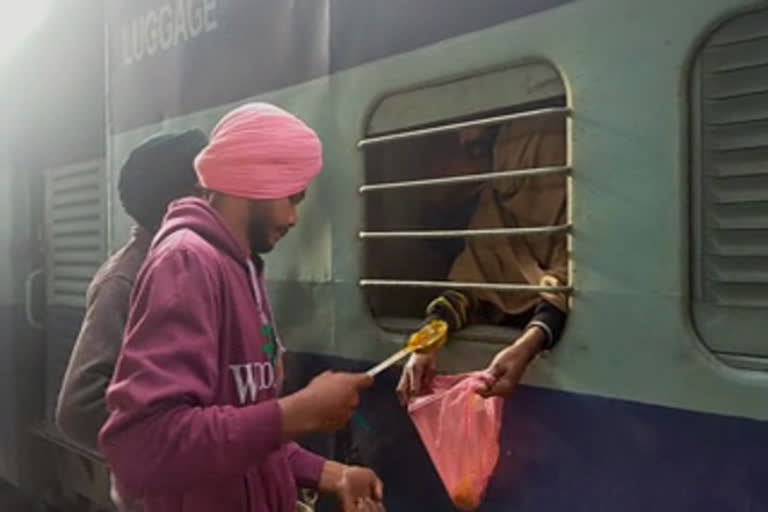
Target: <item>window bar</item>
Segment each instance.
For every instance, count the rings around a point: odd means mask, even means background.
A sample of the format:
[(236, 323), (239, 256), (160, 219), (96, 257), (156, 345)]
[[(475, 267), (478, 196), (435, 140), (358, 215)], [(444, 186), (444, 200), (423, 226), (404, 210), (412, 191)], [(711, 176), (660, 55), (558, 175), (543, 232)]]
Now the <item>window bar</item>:
[(360, 194), (374, 191), (423, 187), (437, 185), (450, 185), (500, 179), (534, 177), (549, 175), (566, 174), (571, 171), (571, 167), (567, 166), (556, 166), (552, 167), (545, 167), (514, 170), (507, 170), (438, 178), (423, 179), (381, 183), (364, 185), (359, 188)]
[(491, 290), (511, 292), (524, 292), (539, 293), (543, 292), (566, 293), (573, 291), (571, 286), (547, 286), (523, 284), (466, 282), (407, 280), (389, 279), (361, 279), (358, 284), (362, 287), (390, 287), (413, 288), (427, 288), (472, 289)]
[(459, 130), (466, 128), (496, 124), (512, 121), (559, 115), (569, 115), (571, 111), (568, 107), (553, 107), (509, 114), (468, 121), (449, 124), (427, 128), (413, 130), (391, 134), (366, 138), (359, 141), (356, 147), (361, 148), (372, 145), (388, 142), (419, 137)]
[(476, 229), (448, 230), (418, 230), (396, 231), (362, 231), (358, 234), (361, 239), (390, 239), (394, 238), (409, 239), (428, 239), (451, 238), (498, 236), (514, 236), (547, 235), (555, 234), (568, 231), (572, 225), (569, 224), (565, 225), (559, 225), (524, 228), (498, 228)]

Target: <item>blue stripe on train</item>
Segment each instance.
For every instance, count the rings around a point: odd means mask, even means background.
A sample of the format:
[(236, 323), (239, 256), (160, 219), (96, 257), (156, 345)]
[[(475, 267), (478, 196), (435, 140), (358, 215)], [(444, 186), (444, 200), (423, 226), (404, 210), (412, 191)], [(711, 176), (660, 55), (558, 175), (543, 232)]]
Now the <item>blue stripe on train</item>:
[[(481, 511), (627, 511), (697, 511), (701, 512), (768, 511), (768, 488), (765, 467), (768, 456), (768, 423), (523, 386), (505, 406), (501, 459)], [(371, 465), (385, 481), (389, 512), (453, 510), (406, 414), (397, 406), (393, 391), (398, 373), (390, 372), (377, 379), (376, 387), (364, 395), (360, 412), (365, 421), (365, 429), (355, 423), (333, 440), (337, 457)], [(328, 368), (362, 370), (366, 364), (316, 355), (294, 354), (288, 361), (293, 388), (314, 374)], [(307, 441), (311, 447), (329, 453), (329, 440), (316, 438)]]
[[(768, 512), (768, 489), (765, 466), (768, 460), (768, 423), (523, 386), (505, 408), (501, 460), (482, 511), (635, 511)], [(365, 393), (360, 410), (361, 421), (355, 421), (349, 429), (332, 438), (318, 436), (308, 439), (306, 444), (320, 452), (372, 465), (386, 482), (388, 512), (432, 511), (453, 510), (410, 421), (396, 402), (393, 391), (398, 374), (392, 370), (379, 377), (373, 389)], [(49, 321), (58, 328), (50, 333), (47, 368), (49, 413), (82, 313), (76, 310), (49, 311)], [(327, 369), (365, 370), (369, 364), (313, 354), (288, 354), (289, 391), (307, 382), (313, 375)]]

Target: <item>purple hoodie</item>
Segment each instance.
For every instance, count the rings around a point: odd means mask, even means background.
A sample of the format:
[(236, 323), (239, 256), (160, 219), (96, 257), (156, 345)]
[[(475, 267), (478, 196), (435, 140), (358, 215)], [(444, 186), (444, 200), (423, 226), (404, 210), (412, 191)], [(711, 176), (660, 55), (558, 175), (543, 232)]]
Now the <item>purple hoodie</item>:
[(218, 213), (201, 199), (184, 199), (173, 204), (135, 283), (122, 351), (106, 398), (111, 415), (100, 433), (100, 445), (117, 479), (121, 493), (142, 501), (146, 512), (195, 512), (200, 511), (295, 512), (298, 486), (316, 488), (325, 460), (282, 438), (281, 413), (277, 401), (283, 381), (282, 346), (276, 336), (264, 288), (261, 262), (251, 263)]

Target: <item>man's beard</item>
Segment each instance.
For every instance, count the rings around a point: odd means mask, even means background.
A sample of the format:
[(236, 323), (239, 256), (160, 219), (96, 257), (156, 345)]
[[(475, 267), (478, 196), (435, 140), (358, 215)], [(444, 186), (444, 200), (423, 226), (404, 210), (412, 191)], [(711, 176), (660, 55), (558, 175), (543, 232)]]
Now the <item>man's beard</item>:
[(249, 235), (250, 250), (252, 255), (261, 254), (269, 252), (273, 249), (273, 245), (270, 240), (268, 227), (256, 217), (250, 220), (248, 233)]

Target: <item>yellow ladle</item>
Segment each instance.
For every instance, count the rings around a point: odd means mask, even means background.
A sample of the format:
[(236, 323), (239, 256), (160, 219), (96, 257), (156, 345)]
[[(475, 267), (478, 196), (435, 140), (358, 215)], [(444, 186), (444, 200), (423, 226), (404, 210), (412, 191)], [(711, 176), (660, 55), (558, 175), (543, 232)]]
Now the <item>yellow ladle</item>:
[(429, 353), (439, 349), (446, 342), (448, 326), (446, 322), (442, 320), (433, 320), (418, 331), (411, 335), (406, 346), (395, 353), (366, 372), (371, 377), (375, 376), (403, 359), (413, 353)]

